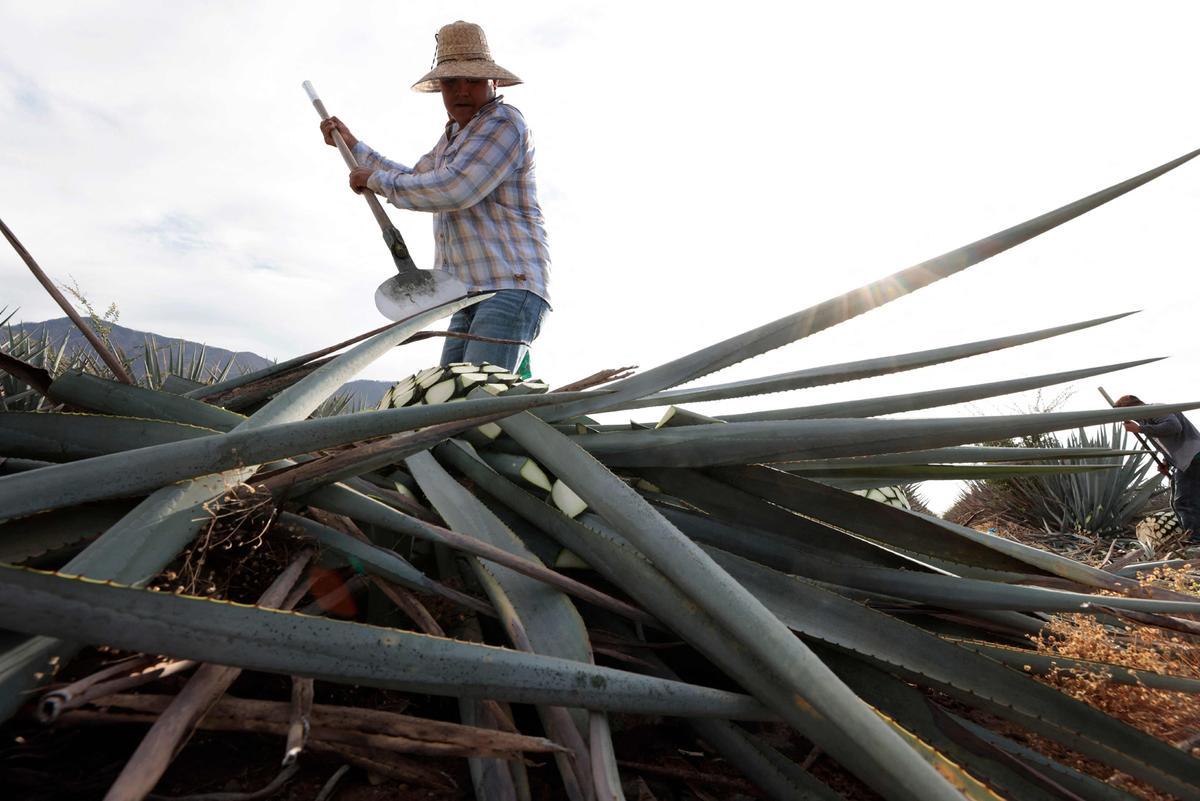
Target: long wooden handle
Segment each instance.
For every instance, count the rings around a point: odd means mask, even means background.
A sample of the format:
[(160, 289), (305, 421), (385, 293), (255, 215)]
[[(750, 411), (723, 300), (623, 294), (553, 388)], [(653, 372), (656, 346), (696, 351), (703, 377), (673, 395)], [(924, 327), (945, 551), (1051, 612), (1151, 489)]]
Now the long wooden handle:
[(43, 286), (76, 326), (119, 381), (135, 387), (137, 383), (117, 357), (75, 310), (8, 227), (0, 219), (0, 231), (29, 268), (35, 277)]
[[(366, 201), (382, 231), (386, 236), (395, 229), (381, 205), (373, 193), (368, 190), (360, 193)], [(335, 128), (332, 133), (334, 141), (345, 162), (350, 169), (356, 169), (359, 165), (352, 152), (345, 142), (339, 131)], [(303, 86), (321, 119), (325, 120), (330, 117), (323, 103), (318, 96), (310, 81), (304, 81)]]

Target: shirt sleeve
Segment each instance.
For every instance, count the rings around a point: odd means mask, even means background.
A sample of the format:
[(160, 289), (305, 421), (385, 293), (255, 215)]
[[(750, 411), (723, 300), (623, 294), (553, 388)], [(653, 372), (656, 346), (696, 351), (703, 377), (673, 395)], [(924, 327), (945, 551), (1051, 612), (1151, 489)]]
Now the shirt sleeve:
[(523, 152), (521, 130), (511, 119), (495, 117), (484, 121), (461, 144), (456, 154), (442, 166), (421, 171), (377, 169), (368, 180), (368, 188), (382, 195), (399, 208), (432, 212), (461, 210), (477, 204), (518, 168)]
[(1142, 433), (1155, 437), (1179, 435), (1182, 431), (1182, 425), (1175, 415), (1171, 415), (1163, 418), (1153, 418), (1141, 421), (1139, 423)]
[(365, 167), (377, 170), (393, 171), (407, 174), (413, 172), (414, 170), (400, 163), (391, 161), (359, 140), (351, 150), (360, 167)]

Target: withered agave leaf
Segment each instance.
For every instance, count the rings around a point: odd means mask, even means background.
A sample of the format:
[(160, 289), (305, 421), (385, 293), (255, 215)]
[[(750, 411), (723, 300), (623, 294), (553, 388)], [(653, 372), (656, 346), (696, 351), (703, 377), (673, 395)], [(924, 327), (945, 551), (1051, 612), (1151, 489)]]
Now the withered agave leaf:
[(610, 385), (613, 394), (577, 402), (556, 410), (552, 419), (566, 419), (608, 409), (690, 381), (803, 338), (903, 296), (1031, 239), (1138, 187), (1200, 155), (1200, 150), (1196, 150), (1141, 174), (1054, 210), (816, 305)]

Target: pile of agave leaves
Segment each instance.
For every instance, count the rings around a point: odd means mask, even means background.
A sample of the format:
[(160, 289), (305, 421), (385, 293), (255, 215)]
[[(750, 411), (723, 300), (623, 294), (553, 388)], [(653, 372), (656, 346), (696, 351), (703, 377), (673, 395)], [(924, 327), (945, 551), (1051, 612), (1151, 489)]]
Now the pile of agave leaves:
[[(1119, 364), (900, 396), (718, 417), (690, 414), (680, 405), (807, 387), (921, 367), (1075, 331), (1115, 317), (967, 344), (700, 388), (679, 386), (844, 321), (1036, 236), (1181, 165), (1199, 150), (1120, 184), (859, 289), (649, 370), (580, 392), (472, 392), (460, 400), (309, 420), (313, 410), (363, 367), (472, 299), (402, 320), (330, 359), (314, 353), (253, 373), (175, 394), (69, 372), (56, 378), (9, 357), (0, 366), (44, 394), (53, 411), (0, 413), (0, 540), (11, 563), (0, 566), (0, 705), (6, 718), (31, 703), (51, 718), (72, 694), (38, 695), (53, 673), (88, 644), (203, 664), (169, 706), (135, 709), (157, 724), (106, 798), (144, 798), (197, 716), (217, 702), (239, 668), (297, 678), (292, 712), (276, 718), (294, 754), (304, 748), (302, 721), (310, 718), (314, 743), (323, 724), (311, 703), (312, 680), (457, 698), (465, 725), (494, 729), (466, 751), (478, 798), (528, 798), (521, 752), (552, 753), (565, 798), (609, 800), (623, 796), (607, 717), (611, 712), (685, 718), (708, 744), (773, 799), (835, 799), (839, 795), (742, 724), (768, 720), (789, 726), (886, 799), (1120, 799), (1130, 795), (967, 720), (963, 708), (977, 710), (1180, 799), (1200, 799), (1200, 759), (1055, 690), (1030, 675), (1051, 668), (1028, 644), (1048, 614), (1083, 611), (1118, 627), (1130, 620), (1195, 637), (1200, 602), (1053, 554), (861, 497), (848, 490), (955, 472), (957, 463), (995, 462), (998, 475), (1038, 472), (1037, 459), (1083, 458), (1078, 470), (1111, 451), (988, 449), (970, 444), (1118, 421), (1121, 409), (964, 418), (895, 419), (884, 417), (1045, 386), (1132, 366)], [(256, 606), (147, 589), (224, 506), (267, 498), (280, 528), (302, 534), (323, 559), (352, 565), (422, 620), (420, 633), (291, 610), (308, 550), (299, 552)], [(595, 665), (585, 617), (633, 641), (679, 640), (727, 681), (719, 688), (681, 681), (649, 650), (626, 670)], [(498, 646), (447, 637), (413, 599), (420, 596), (496, 618), (510, 641)], [(465, 564), (487, 600), (451, 589), (404, 558), (412, 541), (436, 544), (445, 564)], [(492, 467), (529, 459), (580, 499), (567, 514), (515, 470)], [(1200, 681), (1057, 659), (1059, 666), (1111, 672), (1115, 680), (1200, 693)], [(675, 407), (661, 425), (600, 426), (590, 415), (655, 406)], [(95, 538), (53, 573), (18, 564), (89, 534)], [(509, 703), (534, 705), (543, 731), (512, 732)], [(552, 568), (567, 556), (592, 569), (575, 580)], [(366, 734), (340, 752), (363, 761), (373, 753)], [(1146, 408), (1148, 416), (1197, 407), (1180, 403)], [(353, 536), (359, 530), (388, 534), (386, 546)], [(418, 489), (410, 498), (396, 490), (401, 476)], [(372, 736), (401, 736), (381, 723)]]

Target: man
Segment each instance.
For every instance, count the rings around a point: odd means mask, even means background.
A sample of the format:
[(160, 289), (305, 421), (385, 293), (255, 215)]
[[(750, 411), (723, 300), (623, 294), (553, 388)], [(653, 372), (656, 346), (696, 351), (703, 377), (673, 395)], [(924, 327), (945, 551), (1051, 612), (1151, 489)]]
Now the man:
[[(1173, 469), (1172, 484), (1172, 506), (1184, 528), (1189, 531), (1194, 542), (1200, 527), (1200, 431), (1180, 412), (1163, 417), (1124, 422), (1125, 430), (1134, 433), (1140, 433), (1155, 439), (1168, 458), (1168, 462)], [(1137, 396), (1124, 395), (1115, 402), (1115, 407), (1131, 407), (1145, 405)]]
[(320, 123), (327, 144), (333, 145), (332, 131), (336, 126), (362, 166), (349, 173), (352, 191), (369, 190), (381, 195), (397, 207), (434, 213), (435, 268), (451, 273), (473, 292), (496, 292), (494, 297), (455, 313), (447, 330), (512, 341), (512, 345), (447, 337), (440, 362), (489, 362), (513, 371), (521, 364), (549, 308), (550, 263), (544, 221), (537, 199), (532, 136), (519, 110), (503, 103), (495, 88), (520, 84), (522, 80), (493, 62), (482, 27), (461, 21), (442, 27), (437, 34), (436, 66), (411, 87), (418, 92), (440, 92), (450, 118), (437, 145), (411, 168), (388, 160), (357, 139), (336, 116)]

